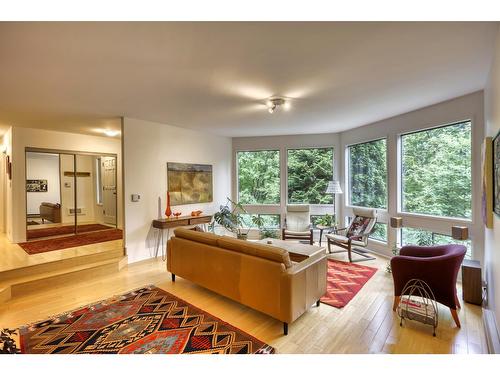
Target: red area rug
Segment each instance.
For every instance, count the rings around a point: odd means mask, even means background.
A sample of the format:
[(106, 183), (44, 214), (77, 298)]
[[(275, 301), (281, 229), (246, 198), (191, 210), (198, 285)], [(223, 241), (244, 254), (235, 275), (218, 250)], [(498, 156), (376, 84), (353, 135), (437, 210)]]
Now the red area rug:
[[(64, 226), (48, 228), (36, 229), (27, 230), (27, 239), (41, 238), (62, 235), (73, 234), (75, 229), (74, 225), (66, 225)], [(110, 227), (105, 225), (99, 224), (86, 224), (82, 225), (77, 225), (77, 233), (83, 233), (102, 230), (113, 229)]]
[(327, 293), (319, 300), (323, 303), (339, 308), (347, 305), (361, 289), (368, 280), (377, 272), (377, 268), (369, 267), (351, 263), (328, 259), (327, 282)]
[(16, 351), (29, 354), (170, 354), (270, 354), (275, 352), (274, 348), (235, 327), (157, 287), (149, 286), (96, 304), (78, 309), (55, 318), (29, 325), (10, 332), (12, 337), (17, 336), (20, 346)]
[(19, 243), (19, 246), (30, 255), (35, 254), (52, 251), (92, 244), (122, 239), (123, 235), (122, 230), (118, 229), (109, 229), (100, 231), (63, 237)]

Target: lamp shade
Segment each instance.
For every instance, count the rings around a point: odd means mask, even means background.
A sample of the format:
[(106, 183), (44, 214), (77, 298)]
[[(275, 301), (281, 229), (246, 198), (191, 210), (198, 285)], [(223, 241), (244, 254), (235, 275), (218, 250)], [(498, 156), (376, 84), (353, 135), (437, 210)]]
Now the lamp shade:
[(339, 182), (335, 180), (331, 181), (330, 180), (326, 189), (325, 193), (332, 194), (341, 194), (343, 193), (341, 188)]

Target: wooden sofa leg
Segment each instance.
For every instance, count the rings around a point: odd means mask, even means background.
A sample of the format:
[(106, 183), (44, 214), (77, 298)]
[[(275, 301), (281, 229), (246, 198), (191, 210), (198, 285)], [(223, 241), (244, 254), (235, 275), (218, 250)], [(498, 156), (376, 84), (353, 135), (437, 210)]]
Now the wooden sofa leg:
[(320, 305), (320, 300), (317, 300), (316, 305), (316, 307), (319, 307)]
[(171, 276), (172, 282), (175, 282), (175, 274), (172, 273)]
[(397, 307), (398, 306), (400, 302), (401, 296), (394, 296), (393, 309), (393, 311), (396, 311)]
[(284, 322), (283, 325), (283, 329), (284, 335), (288, 335), (288, 323)]
[(450, 311), (454, 321), (458, 328), (461, 328), (461, 326), (457, 311), (456, 309), (451, 309), (450, 307)]

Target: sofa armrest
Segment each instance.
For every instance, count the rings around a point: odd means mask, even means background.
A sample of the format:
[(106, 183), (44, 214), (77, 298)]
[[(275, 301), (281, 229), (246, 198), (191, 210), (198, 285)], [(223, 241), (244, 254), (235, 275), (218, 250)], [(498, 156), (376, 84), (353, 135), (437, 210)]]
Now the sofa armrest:
[(282, 276), (281, 287), (281, 299), (280, 303), (281, 309), (281, 315), (285, 323), (291, 323), (299, 317), (323, 296), (326, 292), (327, 259), (326, 254), (322, 253), (313, 256), (293, 266), (285, 271)]

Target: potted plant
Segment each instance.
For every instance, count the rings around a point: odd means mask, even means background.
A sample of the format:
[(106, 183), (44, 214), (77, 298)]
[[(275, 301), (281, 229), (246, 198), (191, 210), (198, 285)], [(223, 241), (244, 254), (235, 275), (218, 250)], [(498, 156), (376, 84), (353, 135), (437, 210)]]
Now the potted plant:
[(246, 214), (247, 212), (244, 208), (240, 203), (235, 202), (228, 197), (226, 204), (220, 206), (220, 210), (213, 215), (213, 220), (210, 226), (210, 230), (214, 233), (216, 224), (220, 225), (230, 232), (236, 234), (237, 238), (240, 239), (246, 240), (248, 235), (249, 228), (243, 228), (244, 221), (240, 214)]

